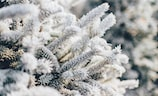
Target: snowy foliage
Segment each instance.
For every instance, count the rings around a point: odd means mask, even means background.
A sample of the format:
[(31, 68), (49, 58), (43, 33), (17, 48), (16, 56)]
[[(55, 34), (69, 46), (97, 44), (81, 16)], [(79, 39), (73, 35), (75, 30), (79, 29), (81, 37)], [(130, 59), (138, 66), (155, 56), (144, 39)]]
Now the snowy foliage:
[(0, 69), (0, 95), (3, 96), (50, 96), (50, 94), (53, 96), (121, 96), (126, 92), (126, 88), (132, 89), (138, 86), (138, 80), (121, 80), (119, 79), (125, 71), (125, 69), (122, 64), (128, 63), (128, 57), (121, 53), (121, 47), (119, 46), (113, 49), (111, 47), (105, 40), (101, 38), (106, 30), (116, 23), (115, 16), (111, 13), (104, 18), (105, 12), (109, 9), (109, 4), (105, 3), (95, 8), (91, 11), (79, 19), (76, 18), (73, 14), (68, 12), (54, 0), (7, 0), (8, 6), (0, 9), (0, 22), (5, 23), (0, 25)]

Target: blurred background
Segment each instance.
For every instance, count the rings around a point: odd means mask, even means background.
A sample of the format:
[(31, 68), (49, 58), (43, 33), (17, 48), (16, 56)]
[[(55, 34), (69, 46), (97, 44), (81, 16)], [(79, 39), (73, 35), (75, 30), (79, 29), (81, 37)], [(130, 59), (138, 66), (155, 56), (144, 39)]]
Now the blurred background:
[[(106, 2), (110, 4), (110, 9), (107, 13), (113, 12), (116, 16), (117, 22), (114, 26), (105, 33), (104, 37), (107, 41), (107, 42), (112, 44), (112, 47), (115, 47), (117, 45), (121, 44), (122, 49), (123, 53), (127, 54), (129, 56), (130, 60), (129, 59), (129, 64), (124, 65), (126, 68), (126, 72), (121, 79), (123, 80), (128, 79), (139, 79), (140, 83), (139, 87), (137, 89), (133, 90), (128, 90), (125, 96), (158, 96), (158, 0), (54, 0), (52, 1), (56, 1), (61, 5), (68, 11), (73, 13), (79, 18), (83, 15), (87, 13), (87, 12), (101, 4)], [(1, 0), (0, 3), (0, 8), (6, 6), (7, 6), (6, 0)], [(12, 0), (15, 1), (17, 0)]]

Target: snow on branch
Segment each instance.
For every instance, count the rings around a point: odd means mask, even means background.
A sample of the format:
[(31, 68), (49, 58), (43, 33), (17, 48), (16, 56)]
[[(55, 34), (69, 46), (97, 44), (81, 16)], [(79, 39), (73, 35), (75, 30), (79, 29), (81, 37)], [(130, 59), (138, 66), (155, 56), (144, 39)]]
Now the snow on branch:
[(58, 5), (57, 0), (8, 0), (8, 6), (6, 7), (0, 8), (0, 96), (50, 96), (50, 94), (57, 96), (122, 96), (125, 92), (127, 88), (132, 89), (138, 86), (138, 80), (126, 80), (122, 81), (117, 77), (121, 77), (124, 72), (126, 71), (123, 65), (124, 64), (128, 63), (128, 58), (126, 55), (121, 53), (121, 47), (119, 46), (113, 49), (110, 44), (108, 44), (106, 40), (102, 38), (104, 32), (114, 25), (116, 22), (115, 17), (112, 13), (108, 14), (105, 18), (101, 19), (105, 13), (109, 9), (109, 5), (105, 3), (95, 8), (91, 11), (78, 20), (76, 19), (75, 15), (71, 13), (66, 11), (60, 4), (62, 4), (61, 2), (69, 2), (65, 0), (62, 0)]

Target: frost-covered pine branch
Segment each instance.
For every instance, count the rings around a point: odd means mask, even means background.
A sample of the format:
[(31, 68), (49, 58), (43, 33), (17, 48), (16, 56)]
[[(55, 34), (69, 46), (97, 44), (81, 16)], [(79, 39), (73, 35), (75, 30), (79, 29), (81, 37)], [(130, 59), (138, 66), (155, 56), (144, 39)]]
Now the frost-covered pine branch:
[[(119, 46), (113, 49), (111, 48), (110, 44), (107, 43), (105, 39), (101, 38), (105, 31), (111, 27), (116, 22), (115, 17), (112, 13), (108, 15), (103, 19), (101, 19), (110, 6), (106, 3), (102, 4), (91, 11), (80, 19), (77, 19), (73, 14), (66, 11), (64, 9), (56, 0), (7, 0), (8, 6), (0, 9), (0, 22), (2, 22), (0, 25), (0, 74), (1, 77), (0, 82), (0, 96), (43, 96), (43, 94), (46, 96), (52, 94), (52, 96), (118, 96), (122, 96), (125, 92), (126, 88), (132, 89), (138, 86), (138, 81), (134, 80), (125, 80), (121, 81), (118, 77), (121, 77), (125, 70), (122, 64), (128, 63), (128, 57), (124, 54), (121, 53), (121, 47)], [(7, 11), (11, 13), (5, 12)], [(41, 92), (40, 94), (37, 92)]]
[(88, 24), (92, 22), (98, 18), (102, 17), (104, 14), (104, 12), (108, 10), (109, 6), (107, 3), (105, 3), (96, 8), (91, 11), (82, 17), (79, 21), (79, 25), (81, 28), (86, 26)]

